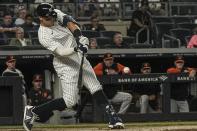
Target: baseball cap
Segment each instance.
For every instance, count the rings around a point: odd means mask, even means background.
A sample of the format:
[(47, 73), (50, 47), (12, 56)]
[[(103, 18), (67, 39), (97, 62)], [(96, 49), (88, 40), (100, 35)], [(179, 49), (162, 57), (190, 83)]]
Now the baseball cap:
[(105, 60), (109, 60), (113, 59), (113, 57), (112, 53), (108, 53), (104, 54), (103, 60), (104, 59)]
[(38, 74), (35, 74), (33, 77), (33, 81), (42, 81), (43, 80), (42, 75)]
[(184, 59), (183, 56), (178, 56), (175, 58), (175, 62), (178, 63), (184, 63)]
[(142, 64), (142, 69), (150, 69), (151, 68), (150, 63), (146, 63), (148, 62)]
[(6, 62), (16, 61), (16, 58), (13, 56), (11, 55), (6, 57)]

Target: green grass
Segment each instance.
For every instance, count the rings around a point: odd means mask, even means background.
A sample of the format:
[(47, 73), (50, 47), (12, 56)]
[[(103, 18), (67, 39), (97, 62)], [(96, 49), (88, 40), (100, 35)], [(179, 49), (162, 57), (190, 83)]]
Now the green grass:
[[(190, 126), (195, 125), (195, 126), (197, 125), (197, 121), (177, 121), (179, 122), (175, 121), (171, 121), (169, 122), (137, 122), (129, 123), (125, 123), (125, 125), (127, 128), (130, 127), (152, 127), (169, 126)], [(97, 124), (93, 123), (93, 124), (88, 123), (85, 123), (81, 124), (65, 125), (57, 125), (45, 124), (35, 125), (34, 128), (96, 128), (94, 127), (99, 128), (106, 128), (107, 126), (107, 124), (103, 124), (99, 123)], [(0, 129), (20, 129), (23, 127), (21, 126), (0, 126)]]

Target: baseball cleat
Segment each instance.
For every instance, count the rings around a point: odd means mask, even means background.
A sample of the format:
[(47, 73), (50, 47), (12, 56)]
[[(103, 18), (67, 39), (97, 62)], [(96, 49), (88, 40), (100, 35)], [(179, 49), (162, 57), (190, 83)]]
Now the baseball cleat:
[(109, 106), (106, 106), (106, 112), (108, 115), (109, 119), (109, 123), (108, 127), (111, 129), (124, 129), (124, 125), (120, 117), (118, 116), (117, 115), (114, 110), (112, 106), (111, 105), (107, 105)]
[(32, 106), (25, 106), (24, 115), (23, 122), (23, 126), (26, 131), (31, 131), (32, 127), (33, 127), (33, 123), (35, 120), (36, 118), (37, 120), (37, 115), (36, 114), (32, 112), (32, 108), (33, 109), (35, 108)]
[(115, 121), (117, 122), (114, 121), (110, 121), (108, 127), (111, 129), (124, 129), (124, 124), (120, 121)]

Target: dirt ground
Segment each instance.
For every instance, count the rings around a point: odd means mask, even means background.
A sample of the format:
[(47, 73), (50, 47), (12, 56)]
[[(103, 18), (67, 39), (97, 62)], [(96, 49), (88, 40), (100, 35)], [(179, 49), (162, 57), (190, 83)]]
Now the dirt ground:
[[(117, 131), (197, 131), (197, 126), (165, 126), (161, 127), (127, 127), (124, 129), (118, 130), (114, 130)], [(40, 128), (36, 127), (31, 130), (33, 131), (110, 131), (110, 129), (106, 128)], [(17, 129), (0, 129), (0, 131), (25, 131), (21, 128)]]

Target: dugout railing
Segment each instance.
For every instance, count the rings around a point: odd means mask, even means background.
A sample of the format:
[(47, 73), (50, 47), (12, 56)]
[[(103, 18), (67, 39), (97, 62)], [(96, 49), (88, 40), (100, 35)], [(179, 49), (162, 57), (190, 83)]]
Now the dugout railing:
[[(153, 113), (148, 113), (142, 114), (134, 112), (128, 112), (124, 115), (120, 116), (122, 117), (124, 121), (128, 122), (135, 121), (159, 121), (180, 120), (197, 120), (197, 112), (192, 112), (182, 113), (178, 112), (173, 114), (170, 110), (170, 85), (173, 83), (187, 83), (196, 82), (197, 78), (195, 77), (189, 77), (189, 75), (185, 73), (180, 74), (176, 74), (156, 73), (152, 73), (150, 74), (143, 74), (123, 75), (119, 75), (98, 77), (100, 82), (104, 85), (107, 84), (107, 85), (112, 84), (124, 85), (125, 83), (128, 87), (129, 84), (145, 84), (158, 83), (162, 84), (162, 92), (161, 99), (162, 97), (161, 106), (161, 112)], [(100, 122), (106, 120), (106, 115), (101, 112), (99, 106), (98, 108), (96, 102), (94, 102), (94, 118), (94, 122)]]

